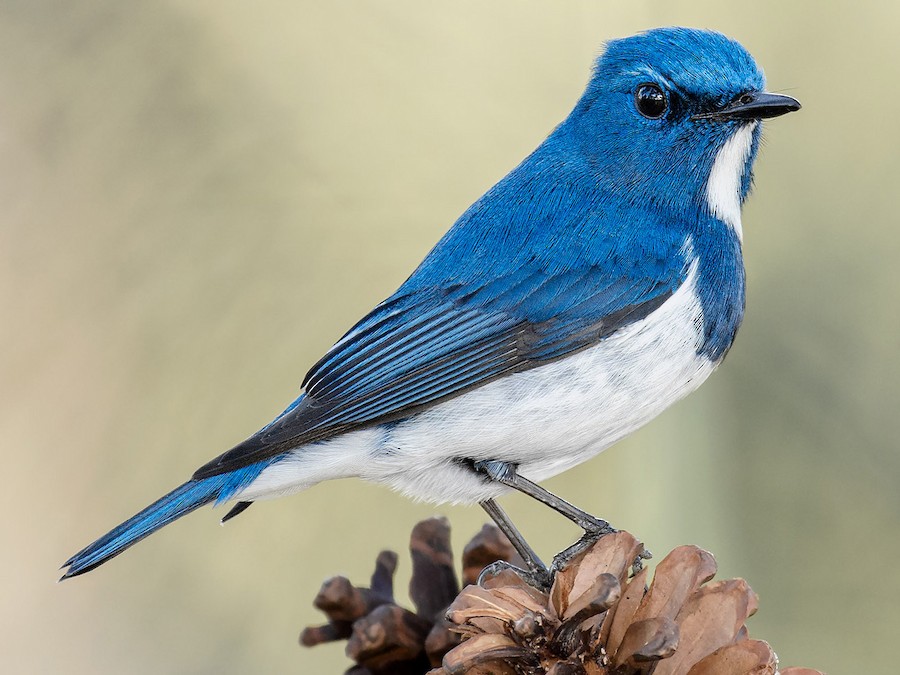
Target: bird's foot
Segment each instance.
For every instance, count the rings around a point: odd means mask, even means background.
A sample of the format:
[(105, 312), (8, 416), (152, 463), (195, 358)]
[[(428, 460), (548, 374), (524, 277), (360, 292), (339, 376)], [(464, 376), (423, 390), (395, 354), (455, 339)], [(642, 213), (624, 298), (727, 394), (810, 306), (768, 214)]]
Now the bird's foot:
[(604, 536), (614, 533), (618, 531), (607, 522), (590, 516), (591, 520), (584, 522), (585, 532), (580, 539), (570, 546), (554, 556), (550, 569), (552, 575), (561, 570), (573, 559), (591, 547), (600, 539)]
[(636, 557), (631, 566), (631, 572), (632, 576), (637, 575), (643, 568), (643, 561), (652, 559), (653, 555), (648, 549), (642, 547), (641, 552)]
[(486, 566), (479, 575), (477, 582), (478, 586), (483, 586), (486, 581), (506, 571), (512, 572), (529, 585), (541, 591), (548, 592), (551, 588), (554, 576), (552, 572), (546, 569), (540, 570), (525, 570), (503, 560), (499, 560)]
[[(551, 577), (563, 569), (575, 558), (590, 548), (603, 537), (618, 531), (603, 521), (598, 521), (606, 525), (593, 531), (588, 531), (575, 543), (554, 556), (549, 571)], [(638, 574), (643, 568), (644, 561), (652, 559), (653, 555), (648, 549), (642, 547), (641, 551), (635, 558), (631, 565), (631, 576)]]

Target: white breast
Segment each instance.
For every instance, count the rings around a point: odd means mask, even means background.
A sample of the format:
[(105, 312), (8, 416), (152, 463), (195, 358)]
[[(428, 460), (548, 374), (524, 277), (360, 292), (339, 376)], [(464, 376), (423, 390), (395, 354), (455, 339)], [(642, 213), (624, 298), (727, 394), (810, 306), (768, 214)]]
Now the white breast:
[(432, 502), (473, 502), (503, 493), (505, 489), (486, 483), (463, 466), (461, 459), (509, 461), (518, 464), (521, 474), (533, 480), (542, 480), (583, 462), (639, 427), (700, 385), (718, 364), (696, 353), (703, 330), (702, 311), (695, 287), (696, 261), (682, 286), (656, 311), (590, 348), (544, 366), (508, 376), (429, 409), (401, 423), (389, 427), (365, 429), (297, 449), (290, 458), (268, 468), (239, 497), (244, 500), (295, 491), (329, 478), (353, 476), (387, 484), (415, 498)]

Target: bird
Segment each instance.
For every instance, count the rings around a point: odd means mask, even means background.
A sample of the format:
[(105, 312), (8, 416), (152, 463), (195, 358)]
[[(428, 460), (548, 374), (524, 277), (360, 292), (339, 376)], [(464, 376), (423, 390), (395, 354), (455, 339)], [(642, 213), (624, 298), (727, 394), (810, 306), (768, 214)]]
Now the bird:
[(512, 542), (532, 577), (546, 579), (551, 572), (496, 500), (513, 490), (527, 494), (583, 528), (585, 534), (568, 552), (614, 530), (611, 525), (542, 488), (539, 482), (586, 461), (646, 423), (700, 385), (726, 357), (742, 321), (745, 303), (741, 209), (750, 192), (763, 121), (801, 109), (795, 98), (766, 91), (764, 74), (742, 44), (716, 31), (665, 26), (607, 42), (574, 109), (531, 154), (473, 204), (458, 219), (401, 286), (351, 328), (305, 375), (299, 396), (268, 425), (195, 471), (191, 478), (65, 561), (62, 580), (89, 572), (166, 525), (204, 505), (234, 504), (221, 521), (232, 519), (257, 500), (295, 493), (330, 479), (352, 477), (383, 484), (411, 498), (433, 503), (480, 504)]

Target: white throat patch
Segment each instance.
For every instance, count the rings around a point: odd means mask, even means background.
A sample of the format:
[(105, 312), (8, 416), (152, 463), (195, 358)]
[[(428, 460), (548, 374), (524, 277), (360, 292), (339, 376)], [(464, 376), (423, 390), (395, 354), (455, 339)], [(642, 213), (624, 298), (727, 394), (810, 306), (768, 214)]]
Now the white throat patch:
[(751, 150), (754, 129), (758, 123), (754, 121), (738, 129), (721, 148), (716, 156), (707, 184), (707, 201), (712, 214), (733, 228), (740, 240), (742, 240), (740, 189), (744, 169)]

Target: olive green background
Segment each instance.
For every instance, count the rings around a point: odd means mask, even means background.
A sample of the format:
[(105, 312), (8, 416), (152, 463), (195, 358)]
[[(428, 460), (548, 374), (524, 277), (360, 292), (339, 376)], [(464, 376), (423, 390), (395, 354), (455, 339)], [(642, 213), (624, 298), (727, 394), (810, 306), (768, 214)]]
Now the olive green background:
[[(85, 577), (56, 586), (57, 567), (70, 554), (186, 478), (196, 467), (256, 430), (293, 398), (304, 372), (359, 316), (394, 290), (458, 214), (537, 145), (577, 100), (604, 40), (664, 24), (716, 28), (742, 41), (766, 69), (770, 88), (799, 97), (803, 111), (768, 123), (753, 195), (743, 214), (749, 283), (746, 321), (728, 361), (700, 391), (597, 459), (547, 482), (547, 487), (641, 536), (658, 555), (681, 543), (695, 543), (716, 553), (722, 576), (745, 576), (762, 599), (750, 633), (771, 641), (785, 664), (809, 665), (837, 673), (893, 673), (900, 612), (898, 453), (900, 410), (898, 229), (900, 10), (893, 2), (503, 1), (155, 2), (3, 0), (0, 4), (0, 435), (4, 471), (0, 502), (0, 670), (11, 673), (339, 673), (347, 665), (341, 646), (297, 647), (299, 629), (321, 619), (309, 605), (323, 578), (339, 572), (364, 583), (378, 549), (401, 551), (398, 585), (405, 596), (408, 531), (417, 520), (438, 513), (451, 517), (457, 551), (485, 519), (479, 508), (417, 505), (382, 488), (351, 481), (323, 485), (288, 499), (258, 504), (223, 529), (216, 524), (223, 511), (201, 510)], [(549, 557), (576, 536), (576, 530), (523, 497), (503, 501), (538, 549)]]

